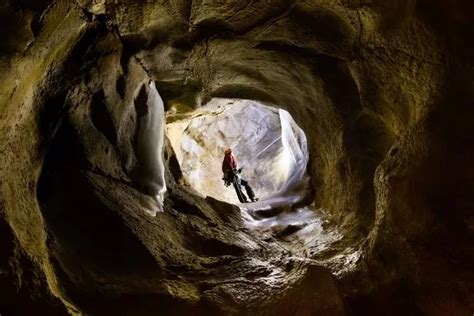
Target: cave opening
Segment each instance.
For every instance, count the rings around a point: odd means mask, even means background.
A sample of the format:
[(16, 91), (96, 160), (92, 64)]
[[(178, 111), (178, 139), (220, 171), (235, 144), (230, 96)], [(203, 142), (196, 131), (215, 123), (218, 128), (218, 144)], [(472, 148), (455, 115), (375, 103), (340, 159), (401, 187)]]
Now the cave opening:
[(308, 160), (308, 149), (305, 133), (296, 123), (287, 111), (250, 100), (236, 99), (214, 98), (203, 107), (183, 116), (176, 106), (167, 111), (167, 121), (166, 134), (175, 153), (185, 181), (199, 194), (233, 204), (239, 204), (238, 198), (232, 186), (225, 187), (222, 179), (223, 175), (221, 168), (225, 150), (231, 147), (237, 160), (237, 167), (242, 169), (241, 178), (247, 180), (259, 199), (258, 207), (271, 207), (277, 204), (292, 204), (298, 201), (304, 193), (304, 183), (306, 179), (306, 167)]
[[(166, 135), (176, 157), (180, 170), (180, 185), (188, 188), (204, 198), (208, 197), (237, 206), (240, 210), (240, 218), (248, 229), (255, 232), (263, 240), (273, 239), (282, 242), (281, 246), (296, 253), (301, 251), (313, 254), (323, 252), (328, 245), (340, 238), (336, 233), (325, 230), (327, 219), (323, 216), (323, 212), (313, 202), (306, 199), (312, 193), (309, 189), (310, 175), (307, 168), (310, 153), (305, 132), (296, 122), (289, 112), (272, 104), (268, 105), (257, 101), (246, 99), (214, 98), (198, 109), (191, 109), (176, 103), (169, 107), (166, 113)], [(241, 178), (249, 182), (259, 200), (251, 203), (240, 203), (236, 192), (232, 186), (224, 186), (222, 165), (226, 148), (231, 148), (237, 160), (237, 168), (243, 168)]]

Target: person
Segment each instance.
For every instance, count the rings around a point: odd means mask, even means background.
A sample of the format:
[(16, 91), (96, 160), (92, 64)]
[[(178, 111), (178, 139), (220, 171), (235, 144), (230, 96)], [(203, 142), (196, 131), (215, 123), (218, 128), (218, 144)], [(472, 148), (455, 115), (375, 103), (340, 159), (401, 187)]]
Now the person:
[[(224, 175), (223, 180), (227, 186), (233, 183), (234, 178), (238, 177), (238, 173), (240, 173), (241, 169), (237, 170), (237, 161), (235, 157), (232, 152), (231, 148), (226, 149), (222, 165), (222, 170)], [(254, 202), (258, 200), (248, 182), (248, 181), (238, 178), (240, 181), (240, 185), (244, 186), (250, 201)], [(238, 188), (234, 183), (234, 187), (239, 198), (242, 203), (248, 203), (247, 197), (241, 192), (239, 186)]]

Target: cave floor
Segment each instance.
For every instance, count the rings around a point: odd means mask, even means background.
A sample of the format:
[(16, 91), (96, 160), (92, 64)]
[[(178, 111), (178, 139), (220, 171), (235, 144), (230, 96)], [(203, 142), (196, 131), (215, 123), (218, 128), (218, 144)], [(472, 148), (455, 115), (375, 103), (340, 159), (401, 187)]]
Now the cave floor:
[(281, 198), (239, 205), (246, 227), (260, 236), (263, 240), (277, 244), (295, 257), (321, 264), (331, 269), (334, 274), (341, 275), (350, 272), (361, 258), (361, 242), (332, 223), (329, 217), (320, 209), (316, 209), (308, 206), (292, 209), (271, 207), (270, 204), (274, 205), (292, 199), (292, 197)]

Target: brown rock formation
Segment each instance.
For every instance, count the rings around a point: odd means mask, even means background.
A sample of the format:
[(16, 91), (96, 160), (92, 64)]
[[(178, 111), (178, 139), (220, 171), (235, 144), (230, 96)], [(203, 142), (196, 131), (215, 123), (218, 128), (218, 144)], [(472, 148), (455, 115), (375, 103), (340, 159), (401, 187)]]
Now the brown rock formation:
[[(146, 1), (0, 1), (1, 32), (0, 157), (0, 315), (46, 314), (137, 315), (185, 314), (248, 315), (309, 315), (384, 314), (471, 315), (474, 310), (474, 233), (473, 196), (474, 184), (473, 63), (473, 10), (470, 1), (352, 1)], [(296, 228), (284, 228), (272, 236), (246, 228), (239, 208), (210, 198), (202, 199), (184, 184), (169, 142), (165, 143), (165, 173), (168, 190), (162, 212), (151, 218), (148, 213), (157, 208), (154, 167), (142, 149), (143, 121), (150, 117), (150, 82), (154, 82), (168, 109), (174, 106), (189, 112), (216, 97), (252, 99), (287, 110), (308, 136), (310, 191), (303, 203), (321, 211), (326, 223), (320, 237), (339, 236), (331, 242), (308, 245), (282, 235), (291, 235)]]

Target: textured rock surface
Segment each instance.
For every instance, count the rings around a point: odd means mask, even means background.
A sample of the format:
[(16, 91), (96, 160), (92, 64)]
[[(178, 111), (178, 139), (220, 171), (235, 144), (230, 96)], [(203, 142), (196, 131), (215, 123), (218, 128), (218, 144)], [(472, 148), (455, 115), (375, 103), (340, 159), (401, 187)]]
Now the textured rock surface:
[[(143, 3), (136, 1), (30, 1), (0, 2), (2, 42), (0, 46), (0, 139), (0, 313), (22, 315), (26, 313), (114, 315), (196, 314), (301, 315), (387, 314), (470, 315), (474, 309), (473, 241), (474, 133), (472, 102), (474, 95), (473, 5), (468, 0), (444, 1), (298, 1), (160, 1)], [(209, 198), (203, 199), (182, 183), (181, 172), (169, 143), (165, 144), (166, 177), (168, 189), (163, 212), (152, 218), (146, 214), (158, 207), (153, 186), (143, 179), (148, 163), (139, 149), (141, 124), (153, 111), (148, 98), (153, 80), (167, 108), (187, 114), (215, 97), (251, 99), (286, 109), (308, 136), (310, 193), (304, 202), (321, 211), (326, 224), (319, 227), (337, 241), (309, 249), (291, 234), (300, 227), (285, 227), (272, 237), (246, 228), (239, 208)]]

